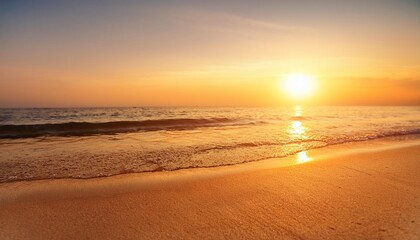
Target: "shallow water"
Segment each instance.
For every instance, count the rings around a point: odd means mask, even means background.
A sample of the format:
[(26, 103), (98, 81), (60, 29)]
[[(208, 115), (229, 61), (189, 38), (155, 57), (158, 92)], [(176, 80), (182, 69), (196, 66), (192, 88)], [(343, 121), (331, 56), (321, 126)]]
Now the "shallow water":
[(417, 137), (420, 132), (420, 107), (286, 107), (282, 108), (85, 108), (63, 109), (0, 109), (0, 182), (34, 179), (57, 178), (88, 178), (134, 172), (173, 170), (185, 168), (221, 166), (285, 156), (310, 149), (348, 142), (374, 139), (390, 136)]

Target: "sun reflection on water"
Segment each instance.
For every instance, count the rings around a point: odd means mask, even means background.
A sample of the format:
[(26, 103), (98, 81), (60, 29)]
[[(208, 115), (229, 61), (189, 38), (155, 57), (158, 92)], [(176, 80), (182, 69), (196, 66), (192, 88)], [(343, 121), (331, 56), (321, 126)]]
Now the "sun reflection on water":
[(305, 131), (305, 129), (302, 125), (302, 122), (300, 121), (292, 121), (292, 122), (289, 128), (289, 134), (296, 138), (300, 138), (304, 135)]
[[(298, 119), (291, 121), (291, 122), (288, 128), (289, 137), (293, 140), (302, 139), (306, 138), (306, 129), (303, 125), (302, 121), (299, 119)], [(294, 113), (293, 117), (298, 118), (302, 117), (303, 111), (303, 110), (301, 106), (295, 106), (294, 109)]]
[[(296, 141), (299, 143), (300, 141), (308, 138), (307, 134), (307, 129), (303, 124), (303, 108), (300, 106), (295, 106), (294, 109), (293, 119), (289, 125), (288, 129), (288, 133), (291, 140)], [(307, 162), (312, 160), (312, 158), (308, 156), (306, 151), (302, 151), (296, 154), (296, 163), (299, 164)]]

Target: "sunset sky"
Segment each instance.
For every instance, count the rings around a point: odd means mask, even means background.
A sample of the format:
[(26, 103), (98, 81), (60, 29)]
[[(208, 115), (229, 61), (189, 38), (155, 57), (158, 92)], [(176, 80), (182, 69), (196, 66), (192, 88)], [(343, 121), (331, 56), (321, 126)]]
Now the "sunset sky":
[(303, 104), (342, 105), (420, 105), (420, 2), (415, 0), (305, 1), (283, 1), (277, 0), (255, 1), (218, 1), (181, 0), (163, 1), (18, 1), (0, 1), (0, 107), (60, 107), (83, 106), (275, 106), (295, 103), (279, 88), (283, 76), (290, 73), (302, 73), (314, 76), (317, 82), (316, 91), (312, 96), (298, 101)]

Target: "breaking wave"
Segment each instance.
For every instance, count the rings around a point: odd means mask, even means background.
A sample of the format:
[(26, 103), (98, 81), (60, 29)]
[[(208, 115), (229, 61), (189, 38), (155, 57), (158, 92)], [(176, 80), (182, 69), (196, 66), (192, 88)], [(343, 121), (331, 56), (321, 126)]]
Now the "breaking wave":
[(204, 127), (229, 126), (250, 124), (250, 122), (239, 121), (234, 119), (224, 118), (196, 119), (163, 119), (155, 120), (133, 121), (118, 121), (94, 123), (90, 122), (70, 122), (64, 123), (42, 124), (16, 125), (0, 125), (0, 138), (23, 138), (47, 136), (81, 136), (92, 135), (111, 134), (144, 131), (173, 130), (185, 130)]

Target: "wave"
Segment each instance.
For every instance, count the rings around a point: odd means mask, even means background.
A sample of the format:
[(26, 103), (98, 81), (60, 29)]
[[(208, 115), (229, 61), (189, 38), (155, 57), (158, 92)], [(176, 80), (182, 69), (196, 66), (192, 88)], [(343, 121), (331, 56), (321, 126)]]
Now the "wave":
[(357, 135), (344, 137), (337, 139), (332, 138), (310, 139), (304, 139), (285, 141), (274, 141), (246, 142), (234, 144), (221, 145), (217, 145), (212, 147), (202, 149), (197, 152), (199, 153), (203, 152), (216, 151), (220, 151), (237, 149), (242, 148), (264, 147), (269, 146), (280, 146), (295, 145), (308, 144), (309, 148), (304, 150), (308, 150), (314, 148), (329, 146), (347, 143), (356, 142), (360, 142), (391, 137), (399, 137), (415, 135), (420, 135), (420, 129), (413, 129), (411, 130), (404, 130), (388, 132), (374, 134), (366, 136), (362, 135)]
[(195, 119), (189, 119), (165, 119), (136, 121), (119, 121), (95, 123), (89, 122), (69, 122), (65, 123), (43, 124), (17, 125), (0, 125), (0, 138), (25, 138), (47, 136), (82, 136), (106, 134), (111, 134), (144, 131), (173, 130), (185, 130), (203, 127), (211, 127), (224, 126), (243, 125), (250, 124), (233, 119), (225, 118)]

